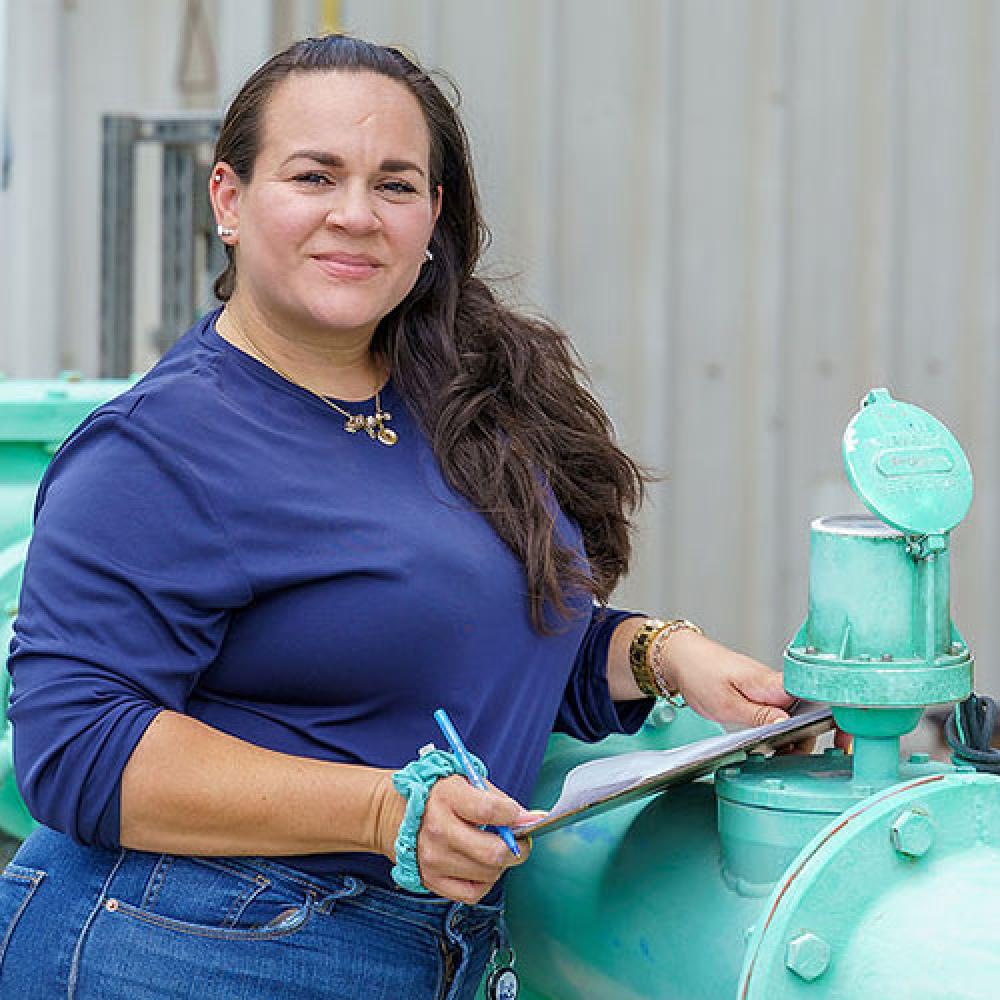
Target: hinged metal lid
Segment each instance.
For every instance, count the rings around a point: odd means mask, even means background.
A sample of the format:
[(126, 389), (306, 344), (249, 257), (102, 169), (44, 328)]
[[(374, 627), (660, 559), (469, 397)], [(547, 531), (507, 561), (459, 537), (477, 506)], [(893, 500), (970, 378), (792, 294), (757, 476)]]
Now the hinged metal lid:
[(927, 412), (911, 404), (894, 400), (885, 388), (871, 390), (862, 401), (861, 409), (847, 426), (843, 440), (843, 457), (848, 478), (855, 491), (868, 508), (886, 523), (907, 535), (945, 534), (960, 523), (968, 512), (973, 496), (973, 479), (970, 465), (959, 443), (946, 427)]

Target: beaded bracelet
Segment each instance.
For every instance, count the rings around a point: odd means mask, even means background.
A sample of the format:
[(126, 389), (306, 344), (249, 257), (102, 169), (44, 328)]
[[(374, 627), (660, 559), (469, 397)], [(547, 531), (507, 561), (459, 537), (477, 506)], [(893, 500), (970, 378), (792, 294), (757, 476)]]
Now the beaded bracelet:
[(683, 707), (685, 703), (683, 696), (678, 687), (669, 683), (665, 676), (663, 663), (661, 658), (664, 646), (671, 635), (678, 631), (692, 631), (700, 635), (704, 634), (702, 628), (687, 619), (675, 619), (666, 623), (658, 630), (649, 643), (648, 656), (651, 670), (657, 685), (663, 695), (669, 702), (677, 707)]
[(666, 680), (661, 659), (662, 647), (671, 634), (677, 631), (688, 630), (703, 634), (703, 630), (694, 623), (685, 619), (674, 619), (666, 622), (659, 619), (646, 619), (631, 640), (629, 654), (631, 670), (637, 685), (642, 693), (650, 697), (667, 699), (671, 704), (679, 706), (684, 704), (683, 695)]
[[(431, 892), (422, 883), (417, 860), (417, 839), (428, 796), (437, 780), (455, 774), (463, 774), (462, 766), (453, 753), (432, 748), (392, 775), (393, 786), (407, 801), (407, 807), (395, 841), (396, 864), (391, 871), (392, 880), (402, 888), (412, 892), (425, 893)], [(469, 756), (481, 777), (487, 778), (487, 770), (483, 762), (470, 752)]]

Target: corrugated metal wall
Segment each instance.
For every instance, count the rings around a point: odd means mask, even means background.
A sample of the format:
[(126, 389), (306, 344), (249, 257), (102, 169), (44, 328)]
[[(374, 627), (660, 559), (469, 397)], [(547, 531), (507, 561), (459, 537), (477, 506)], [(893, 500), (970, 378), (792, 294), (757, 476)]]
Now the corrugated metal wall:
[(446, 68), (461, 85), (495, 240), (491, 265), (496, 274), (518, 274), (517, 294), (565, 324), (578, 343), (627, 443), (665, 474), (643, 519), (636, 570), (622, 589), (622, 600), (664, 613), (690, 615), (728, 641), (773, 661), (805, 613), (809, 521), (815, 516), (855, 509), (840, 460), (840, 435), (866, 389), (878, 384), (933, 411), (955, 431), (973, 460), (979, 493), (972, 514), (955, 538), (955, 617), (980, 655), (980, 686), (1000, 690), (1000, 623), (992, 578), (1000, 558), (1000, 402), (1000, 4), (987, 0), (940, 3), (933, 0), (677, 0), (502, 2), (345, 0), (344, 26), (367, 36), (411, 45), (428, 63)]
[[(555, 317), (572, 333), (629, 447), (665, 474), (644, 515), (635, 570), (620, 599), (665, 614), (691, 616), (728, 641), (773, 662), (805, 612), (809, 520), (854, 508), (840, 464), (840, 435), (865, 390), (878, 384), (933, 411), (953, 429), (973, 459), (978, 491), (972, 514), (955, 538), (954, 599), (957, 622), (980, 654), (980, 688), (1000, 691), (1000, 615), (995, 612), (993, 573), (1000, 557), (1000, 401), (1000, 2), (989, 0), (639, 0), (344, 0), (338, 5), (276, 4), (275, 26), (304, 23), (336, 8), (346, 30), (411, 47), (425, 63), (447, 69), (461, 89), (495, 241), (488, 265), (514, 299)], [(65, 340), (63, 357), (91, 359), (97, 328), (86, 314)], [(58, 342), (59, 331), (15, 329), (1, 336)], [(65, 302), (58, 315), (81, 315), (76, 303)], [(81, 244), (64, 252), (94, 254)]]

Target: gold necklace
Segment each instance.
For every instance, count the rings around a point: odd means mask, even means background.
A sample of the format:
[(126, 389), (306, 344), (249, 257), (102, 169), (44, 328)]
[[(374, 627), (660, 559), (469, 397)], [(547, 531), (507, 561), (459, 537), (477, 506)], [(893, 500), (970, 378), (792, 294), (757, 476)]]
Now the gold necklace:
[(299, 382), (277, 365), (241, 328), (238, 333), (264, 364), (281, 377), (314, 396), (326, 405), (346, 418), (343, 428), (347, 433), (354, 434), (363, 429), (369, 437), (387, 446), (393, 446), (398, 440), (397, 432), (385, 425), (392, 419), (391, 413), (381, 410), (380, 393), (377, 387), (374, 392), (375, 408), (375, 415), (367, 416), (360, 413), (352, 414), (319, 392)]

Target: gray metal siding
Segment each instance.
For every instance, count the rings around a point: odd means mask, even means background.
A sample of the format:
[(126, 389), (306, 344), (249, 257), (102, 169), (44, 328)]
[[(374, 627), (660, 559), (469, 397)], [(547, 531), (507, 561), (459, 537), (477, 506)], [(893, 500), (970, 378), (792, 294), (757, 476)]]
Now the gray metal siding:
[(518, 272), (520, 296), (570, 329), (625, 440), (642, 459), (665, 472), (644, 514), (635, 571), (621, 589), (622, 602), (702, 620), (720, 637), (773, 661), (805, 612), (809, 522), (813, 516), (857, 509), (841, 468), (840, 435), (866, 389), (880, 384), (932, 411), (952, 427), (970, 454), (977, 476), (977, 503), (955, 540), (955, 619), (979, 652), (980, 686), (1000, 688), (1000, 668), (988, 654), (1000, 639), (991, 578), (1000, 557), (997, 388), (1000, 368), (1000, 4), (987, 0), (943, 4), (928, 0), (727, 0), (422, 3), (345, 0), (345, 27), (380, 40), (409, 43), (427, 63), (448, 68), (462, 87), (495, 245), (489, 260), (497, 273)]

